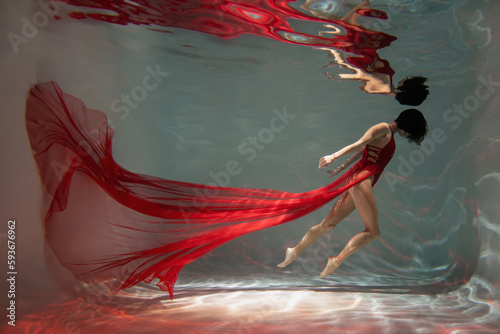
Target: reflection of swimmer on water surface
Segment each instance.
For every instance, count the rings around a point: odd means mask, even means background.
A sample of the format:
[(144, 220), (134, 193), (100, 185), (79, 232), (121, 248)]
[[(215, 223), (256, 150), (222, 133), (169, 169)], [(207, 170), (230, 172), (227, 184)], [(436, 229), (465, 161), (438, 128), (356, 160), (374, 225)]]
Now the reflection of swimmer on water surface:
[[(384, 94), (393, 96), (400, 104), (405, 105), (418, 106), (424, 101), (429, 93), (428, 86), (424, 83), (428, 80), (422, 76), (411, 77), (407, 77), (399, 81), (397, 87), (392, 86), (391, 80), (388, 80), (389, 76), (383, 73), (377, 72), (376, 69), (382, 66), (379, 62), (387, 62), (384, 60), (374, 60), (373, 64), (369, 67), (375, 70), (369, 73), (364, 71), (357, 67), (351, 65), (342, 58), (339, 52), (331, 48), (321, 48), (331, 52), (331, 56), (335, 58), (336, 63), (353, 71), (353, 73), (343, 73), (339, 74), (340, 79), (353, 80), (360, 80), (364, 82), (363, 90), (369, 93), (376, 94)], [(325, 67), (331, 67), (336, 64), (332, 61)], [(333, 76), (329, 73), (324, 73), (332, 80), (334, 80)]]
[[(336, 61), (330, 61), (326, 68), (331, 68), (337, 64), (343, 67), (350, 69), (352, 73), (341, 73), (337, 75), (342, 79), (349, 80), (360, 80), (364, 82), (364, 84), (361, 88), (368, 93), (375, 94), (392, 94), (392, 85), (391, 83), (394, 72), (388, 73), (381, 72), (386, 66), (387, 61), (384, 61), (378, 58), (373, 59), (371, 63), (365, 66), (356, 66), (352, 64), (347, 60), (344, 60), (340, 52), (332, 48), (319, 48), (323, 50), (330, 52), (330, 57)], [(334, 78), (330, 73), (326, 72), (325, 73), (329, 79), (334, 80)], [(351, 62), (358, 57), (347, 57)]]
[[(315, 0), (308, 0), (300, 7), (308, 11), (316, 17), (323, 19), (334, 20), (340, 19), (348, 24), (359, 25), (359, 16), (365, 16), (384, 19), (387, 19), (387, 14), (382, 11), (370, 8), (370, 0), (364, 0), (355, 6), (351, 4), (344, 4), (344, 0), (335, 1)], [(342, 7), (353, 7), (347, 13), (341, 16)]]
[[(342, 2), (331, 2), (308, 0), (302, 7), (318, 18), (331, 20), (332, 24), (324, 25), (330, 30), (320, 32), (320, 36), (327, 36), (337, 43), (318, 48), (329, 52), (330, 62), (325, 68), (329, 68), (339, 65), (352, 71), (351, 73), (342, 73), (338, 75), (341, 79), (363, 81), (364, 85), (360, 88), (370, 94), (382, 94), (394, 96), (399, 103), (412, 106), (420, 105), (426, 98), (429, 93), (428, 88), (425, 84), (427, 79), (422, 77), (412, 77), (401, 80), (396, 88), (392, 83), (394, 72), (388, 61), (379, 57), (376, 51), (391, 44), (396, 38), (385, 33), (364, 29), (359, 22), (359, 16), (367, 16), (382, 19), (387, 19), (386, 13), (379, 10), (371, 9), (369, 0), (364, 0), (340, 18)], [(334, 80), (332, 74), (324, 72), (329, 79)]]
[[(156, 0), (142, 0), (140, 11), (125, 0), (116, 0), (111, 3), (104, 0), (94, 0), (91, 7), (86, 1), (76, 0), (65, 0), (68, 4), (83, 7), (89, 7), (93, 10), (102, 9), (116, 14), (111, 15), (79, 12), (72, 13), (71, 17), (78, 19), (88, 18), (121, 25), (132, 24), (151, 27), (149, 29), (161, 31), (153, 27), (177, 28), (203, 32), (226, 40), (236, 38), (244, 34), (250, 34), (297, 45), (308, 46), (326, 50), (339, 66), (348, 68), (354, 73), (344, 74), (340, 78), (355, 80), (360, 80), (364, 82), (362, 89), (369, 93), (392, 95), (397, 93), (392, 84), (394, 72), (388, 61), (380, 58), (376, 51), (390, 45), (397, 38), (386, 33), (367, 29), (360, 24), (361, 16), (373, 19), (388, 19), (387, 14), (383, 11), (370, 8), (370, 0), (364, 0), (355, 5), (348, 4), (346, 0), (307, 0), (301, 5), (302, 11), (290, 5), (295, 0), (244, 2), (237, 0), (213, 1), (167, 1), (169, 6), (159, 8)], [(296, 22), (309, 22), (326, 25), (327, 31), (310, 34), (300, 32), (291, 27)], [(421, 83), (415, 82), (408, 86), (413, 92), (418, 88), (418, 99), (406, 104), (405, 99), (397, 99), (402, 104), (419, 105), (428, 94), (427, 87)], [(329, 78), (334, 79), (331, 73), (325, 73)]]

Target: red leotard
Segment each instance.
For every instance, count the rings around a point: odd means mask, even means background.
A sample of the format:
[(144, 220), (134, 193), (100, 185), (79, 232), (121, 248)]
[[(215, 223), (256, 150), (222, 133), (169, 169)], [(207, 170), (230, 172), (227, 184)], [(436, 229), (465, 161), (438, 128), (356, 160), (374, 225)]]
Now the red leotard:
[(382, 172), (393, 156), (395, 151), (395, 146), (394, 135), (391, 128), (391, 139), (385, 146), (381, 148), (371, 145), (367, 144), (365, 148), (364, 153), (361, 160), (357, 163), (364, 167), (375, 165), (377, 171), (374, 175), (373, 186), (377, 182)]

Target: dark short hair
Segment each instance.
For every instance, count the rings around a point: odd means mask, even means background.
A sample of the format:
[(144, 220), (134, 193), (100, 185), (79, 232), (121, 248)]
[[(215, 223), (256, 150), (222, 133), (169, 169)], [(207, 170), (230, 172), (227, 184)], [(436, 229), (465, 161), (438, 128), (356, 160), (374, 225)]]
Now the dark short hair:
[(415, 109), (407, 109), (400, 113), (400, 114), (395, 121), (397, 124), (398, 128), (408, 133), (408, 137), (407, 138), (409, 142), (415, 142), (418, 146), (423, 141), (428, 131), (427, 121), (423, 115), (419, 110)]
[(420, 76), (414, 77), (408, 77), (404, 79), (401, 85), (396, 88), (396, 94), (395, 99), (401, 104), (406, 105), (417, 106), (421, 104), (426, 98), (429, 93), (428, 86), (424, 84), (428, 79)]

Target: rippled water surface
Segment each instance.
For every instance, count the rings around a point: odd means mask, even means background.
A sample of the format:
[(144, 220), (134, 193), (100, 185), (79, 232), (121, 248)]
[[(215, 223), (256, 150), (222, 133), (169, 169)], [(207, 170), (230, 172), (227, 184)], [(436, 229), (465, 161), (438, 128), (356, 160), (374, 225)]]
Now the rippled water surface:
[[(496, 333), (500, 332), (499, 277), (499, 157), (498, 115), (500, 82), (498, 54), (500, 5), (495, 1), (371, 1), (371, 11), (364, 11), (354, 28), (341, 19), (360, 1), (138, 1), (90, 1), (70, 0), (14, 3), (4, 0), (1, 21), (5, 37), (2, 42), (2, 154), (2, 221), (17, 220), (16, 326), (2, 325), (3, 333), (266, 333), (323, 331), (329, 333)], [(187, 266), (179, 276), (173, 301), (153, 284), (144, 283), (113, 296), (104, 285), (86, 285), (74, 278), (58, 261), (45, 242), (42, 220), (47, 206), (27, 140), (24, 122), (24, 104), (30, 85), (54, 79), (67, 92), (82, 99), (88, 107), (105, 111), (115, 130), (113, 153), (117, 161), (131, 171), (175, 180), (234, 187), (267, 188), (301, 193), (329, 183), (326, 172), (317, 169), (318, 159), (358, 139), (367, 127), (377, 122), (391, 122), (404, 108), (387, 92), (403, 78), (416, 75), (427, 77), (431, 93), (419, 108), (429, 121), (429, 135), (420, 148), (397, 137), (397, 152), (374, 189), (379, 209), (381, 237), (352, 256), (327, 279), (318, 278), (329, 256), (337, 254), (354, 234), (364, 229), (356, 212), (310, 247), (290, 267), (278, 269), (286, 248), (294, 245), (312, 225), (322, 220), (330, 206), (296, 221), (235, 239)], [(235, 161), (241, 169), (230, 175), (228, 164)], [(1, 292), (4, 311), (13, 300)], [(3, 254), (7, 254), (6, 241), (1, 243)], [(7, 236), (6, 225), (0, 232)]]

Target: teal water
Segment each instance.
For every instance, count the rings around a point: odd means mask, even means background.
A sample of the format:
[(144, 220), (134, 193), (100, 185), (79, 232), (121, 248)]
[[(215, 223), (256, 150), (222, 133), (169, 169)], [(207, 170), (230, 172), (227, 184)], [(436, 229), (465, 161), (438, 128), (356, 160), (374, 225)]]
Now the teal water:
[[(155, 32), (139, 26), (121, 26), (86, 20), (50, 20), (16, 49), (6, 37), (1, 41), (3, 78), (2, 147), (2, 220), (18, 220), (19, 291), (16, 301), (19, 328), (28, 334), (73, 323), (84, 332), (105, 332), (107, 327), (129, 333), (167, 330), (181, 332), (243, 332), (249, 333), (302, 332), (315, 329), (338, 333), (498, 333), (499, 324), (499, 294), (498, 135), (498, 29), (496, 19), (500, 9), (494, 1), (373, 1), (371, 6), (387, 12), (388, 20), (365, 19), (366, 27), (397, 36), (396, 42), (378, 52), (395, 69), (394, 83), (408, 75), (428, 76), (431, 94), (419, 108), (428, 118), (430, 134), (421, 148), (396, 138), (397, 152), (375, 188), (382, 236), (351, 257), (329, 279), (318, 279), (328, 256), (338, 253), (350, 237), (364, 228), (356, 212), (308, 249), (295, 263), (284, 270), (276, 268), (286, 248), (299, 241), (308, 228), (322, 219), (331, 208), (327, 207), (297, 221), (236, 239), (186, 267), (177, 281), (178, 297), (173, 303), (153, 285), (142, 285), (119, 296), (95, 299), (107, 290), (83, 285), (62, 268), (44, 246), (42, 223), (42, 191), (26, 138), (23, 115), (26, 92), (36, 82), (56, 80), (67, 92), (82, 99), (89, 107), (105, 111), (115, 128), (114, 154), (117, 161), (131, 171), (177, 180), (234, 187), (257, 187), (299, 192), (315, 189), (330, 181), (324, 171), (316, 169), (319, 158), (355, 141), (373, 123), (393, 120), (403, 108), (390, 96), (368, 94), (360, 89), (361, 82), (337, 77), (350, 71), (337, 65), (326, 68), (330, 60), (326, 51), (248, 35), (226, 40), (194, 31), (171, 29), (172, 33)], [(3, 33), (22, 33), (23, 18), (32, 19), (41, 9), (36, 2), (4, 4), (2, 14)], [(147, 96), (138, 95), (148, 71), (160, 69), (156, 88), (147, 91)], [(297, 29), (311, 33), (324, 28), (315, 24), (297, 23)], [(122, 94), (135, 95), (134, 108), (121, 102)], [(232, 175), (227, 172), (231, 161), (240, 166)], [(61, 16), (72, 8), (61, 6)], [(71, 304), (77, 312), (67, 312)]]

